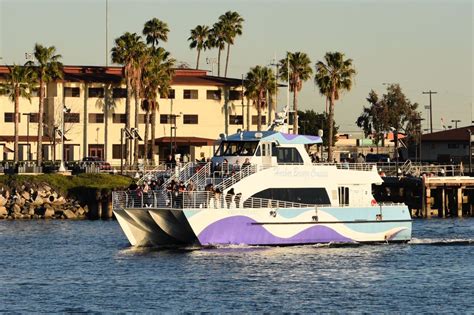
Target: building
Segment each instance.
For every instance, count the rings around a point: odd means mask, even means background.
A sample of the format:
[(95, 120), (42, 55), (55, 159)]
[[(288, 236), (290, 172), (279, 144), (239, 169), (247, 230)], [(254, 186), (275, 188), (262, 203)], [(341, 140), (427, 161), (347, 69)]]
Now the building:
[[(469, 130), (474, 134), (474, 125), (469, 126), (441, 131), (422, 135), (421, 140), (421, 157), (423, 161), (444, 163), (453, 162), (458, 163), (462, 161), (466, 166), (469, 162), (469, 149), (473, 147), (469, 144), (474, 140)], [(472, 158), (472, 151), (471, 153), (471, 160)]]
[[(71, 111), (65, 114), (65, 160), (79, 160), (87, 156), (95, 156), (108, 161), (113, 165), (119, 165), (121, 160), (121, 130), (125, 125), (125, 104), (126, 90), (123, 82), (122, 67), (63, 66), (64, 76), (63, 80), (47, 84), (46, 90), (43, 147), (44, 160), (60, 160), (61, 138), (55, 130), (61, 129), (61, 118), (64, 105)], [(183, 154), (189, 154), (191, 160), (212, 156), (214, 143), (221, 133), (233, 134), (239, 129), (257, 129), (257, 112), (255, 107), (242, 99), (242, 79), (237, 79), (208, 76), (206, 70), (176, 69), (168, 98), (158, 98), (159, 108), (156, 121), (156, 138), (150, 141), (156, 146), (157, 158), (162, 160), (172, 151)], [(39, 94), (36, 90), (30, 103), (27, 99), (20, 99), (19, 160), (36, 160), (36, 151), (38, 119)], [(0, 156), (5, 160), (13, 160), (14, 116), (14, 104), (5, 96), (0, 97)], [(139, 107), (139, 134), (144, 138), (145, 128), (145, 112)], [(135, 102), (131, 96), (130, 124), (133, 128), (135, 124)], [(0, 70), (0, 80), (4, 80), (9, 70), (4, 65)], [(262, 115), (262, 125), (266, 125), (268, 119), (266, 111)], [(140, 156), (144, 155), (144, 144), (140, 141)]]

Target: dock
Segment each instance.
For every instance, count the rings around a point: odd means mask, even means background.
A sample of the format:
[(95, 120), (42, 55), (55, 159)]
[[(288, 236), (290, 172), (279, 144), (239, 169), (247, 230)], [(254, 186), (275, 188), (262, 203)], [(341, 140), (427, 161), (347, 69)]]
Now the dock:
[(374, 187), (375, 196), (377, 201), (382, 202), (398, 202), (405, 203), (411, 209), (412, 217), (418, 217), (429, 218), (436, 216), (441, 218), (454, 217), (467, 217), (474, 216), (474, 177), (464, 176), (424, 176), (413, 176), (403, 177), (389, 176), (383, 177), (384, 181), (382, 185)]

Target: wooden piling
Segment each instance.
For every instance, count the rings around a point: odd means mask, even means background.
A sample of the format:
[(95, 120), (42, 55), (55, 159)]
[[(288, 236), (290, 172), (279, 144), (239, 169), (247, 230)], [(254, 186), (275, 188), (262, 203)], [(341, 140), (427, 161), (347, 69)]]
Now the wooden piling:
[(425, 204), (426, 202), (424, 217), (427, 218), (431, 218), (431, 190), (430, 188), (426, 188), (426, 197)]
[(463, 194), (463, 190), (462, 186), (457, 189), (457, 215), (458, 217), (462, 217), (463, 215), (463, 209), (462, 205), (463, 197), (462, 199)]

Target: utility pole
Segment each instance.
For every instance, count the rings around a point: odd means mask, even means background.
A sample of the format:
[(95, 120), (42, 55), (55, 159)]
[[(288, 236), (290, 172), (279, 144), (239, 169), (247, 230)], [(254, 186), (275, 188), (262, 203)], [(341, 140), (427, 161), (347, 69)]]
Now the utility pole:
[(437, 92), (429, 90), (428, 92), (422, 92), (422, 94), (429, 94), (430, 105), (430, 133), (433, 133), (432, 114), (432, 94), (437, 94)]

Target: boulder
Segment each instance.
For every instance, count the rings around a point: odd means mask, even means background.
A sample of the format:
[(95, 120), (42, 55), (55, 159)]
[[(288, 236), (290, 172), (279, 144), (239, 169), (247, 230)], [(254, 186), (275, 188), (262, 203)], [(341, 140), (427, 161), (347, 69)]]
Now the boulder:
[(17, 214), (21, 213), (21, 208), (18, 204), (14, 204), (13, 207), (13, 213)]
[(6, 208), (4, 206), (0, 206), (0, 216), (4, 217), (8, 216), (8, 212)]
[(64, 216), (68, 219), (76, 219), (76, 214), (74, 214), (74, 212), (70, 210), (65, 210), (64, 212)]
[[(62, 196), (58, 198), (53, 201), (53, 204), (56, 205), (62, 205), (66, 203), (66, 199), (65, 201), (64, 196), (63, 198)], [(50, 195), (50, 199), (51, 201), (51, 197)]]
[(53, 218), (53, 217), (55, 213), (53, 209), (49, 207), (50, 208), (46, 208), (44, 214), (44, 218), (47, 219)]
[(42, 187), (43, 190), (47, 192), (50, 192), (51, 191), (51, 187), (45, 184), (43, 184)]
[(28, 191), (24, 191), (21, 193), (21, 197), (23, 197), (23, 199), (28, 200), (30, 199), (30, 193)]
[(43, 204), (43, 200), (38, 194), (35, 199), (34, 199), (32, 204), (36, 206), (42, 205)]
[(76, 214), (79, 216), (83, 216), (85, 213), (84, 209), (81, 207), (80, 207), (76, 210)]
[(8, 200), (4, 196), (0, 195), (0, 206), (5, 206)]

